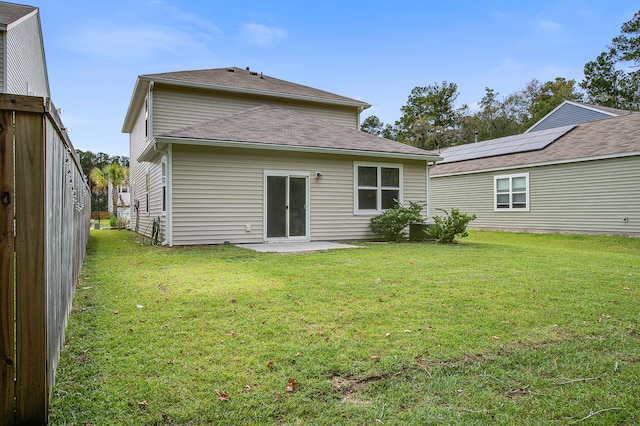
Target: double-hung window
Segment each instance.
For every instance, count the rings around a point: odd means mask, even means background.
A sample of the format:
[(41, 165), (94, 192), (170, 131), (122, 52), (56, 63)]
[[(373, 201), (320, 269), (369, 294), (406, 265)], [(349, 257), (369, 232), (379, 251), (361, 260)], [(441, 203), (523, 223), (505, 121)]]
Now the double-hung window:
[(166, 175), (167, 161), (166, 156), (163, 156), (161, 160), (161, 185), (162, 195), (161, 193), (162, 201), (162, 212), (166, 212), (167, 208), (167, 205), (166, 194), (167, 196), (166, 189), (167, 180)]
[(150, 211), (150, 198), (149, 191), (150, 185), (149, 181), (150, 179), (150, 175), (148, 171), (145, 175), (145, 211), (148, 215)]
[(494, 179), (494, 211), (512, 210), (519, 211), (529, 211), (529, 173), (495, 176)]
[(364, 213), (379, 212), (388, 209), (393, 208), (396, 200), (402, 203), (402, 165), (354, 163), (355, 197), (355, 209), (356, 213)]

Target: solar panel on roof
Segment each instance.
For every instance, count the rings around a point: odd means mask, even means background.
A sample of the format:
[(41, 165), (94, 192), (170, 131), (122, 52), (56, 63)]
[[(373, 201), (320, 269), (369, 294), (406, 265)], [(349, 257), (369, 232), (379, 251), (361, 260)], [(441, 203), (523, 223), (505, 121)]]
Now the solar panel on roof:
[(541, 150), (574, 128), (577, 125), (573, 124), (565, 126), (517, 135), (452, 147), (444, 150), (441, 155), (444, 159), (439, 163), (448, 163), (502, 155)]

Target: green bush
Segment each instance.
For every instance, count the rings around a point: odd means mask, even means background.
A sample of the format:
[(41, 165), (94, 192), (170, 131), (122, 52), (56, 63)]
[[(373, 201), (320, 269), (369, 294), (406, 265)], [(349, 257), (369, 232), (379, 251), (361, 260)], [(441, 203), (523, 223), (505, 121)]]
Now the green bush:
[(114, 214), (110, 215), (110, 227), (112, 228), (116, 228), (118, 224), (118, 219)]
[(396, 200), (394, 208), (389, 209), (380, 215), (371, 219), (371, 229), (376, 236), (388, 241), (400, 241), (405, 235), (405, 228), (411, 223), (423, 223), (424, 219), (421, 213), (424, 207), (424, 203), (414, 202), (410, 201), (408, 208)]
[(452, 208), (450, 213), (443, 209), (436, 209), (445, 213), (445, 217), (437, 216), (433, 217), (433, 225), (428, 228), (425, 232), (439, 243), (456, 243), (459, 238), (467, 237), (468, 235), (466, 230), (468, 223), (476, 218), (475, 214), (469, 215), (462, 213), (456, 208)]

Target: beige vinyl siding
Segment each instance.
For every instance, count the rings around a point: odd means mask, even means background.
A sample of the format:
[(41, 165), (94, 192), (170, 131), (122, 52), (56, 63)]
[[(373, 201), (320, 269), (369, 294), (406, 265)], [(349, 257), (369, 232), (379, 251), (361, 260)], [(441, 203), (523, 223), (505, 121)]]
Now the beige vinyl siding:
[[(215, 244), (227, 241), (235, 243), (260, 242), (264, 240), (263, 212), (264, 208), (264, 170), (302, 172), (309, 173), (311, 240), (354, 240), (372, 237), (369, 226), (371, 216), (354, 215), (353, 161), (381, 162), (380, 160), (336, 155), (324, 155), (239, 149), (187, 146), (174, 146), (172, 152), (172, 205), (173, 245), (202, 244)], [(426, 167), (424, 162), (415, 161), (404, 164), (405, 199), (424, 200), (426, 196)], [(324, 175), (320, 181), (314, 178), (318, 170)], [(246, 232), (246, 225), (250, 225), (251, 231)]]
[[(469, 225), (470, 228), (546, 232), (604, 233), (640, 235), (640, 157), (636, 156), (613, 159), (606, 159), (500, 171), (451, 176), (431, 176), (431, 198), (433, 207), (449, 209), (455, 206), (465, 213), (474, 213), (479, 217)], [(493, 211), (494, 176), (529, 172), (530, 211)], [(622, 221), (627, 216), (627, 222)]]
[(11, 27), (7, 30), (7, 46), (6, 51), (7, 69), (7, 93), (50, 97), (44, 56), (38, 15), (35, 14)]
[[(130, 135), (130, 172), (131, 202), (133, 207), (133, 200), (138, 200), (139, 204), (139, 218), (136, 217), (135, 209), (131, 209), (131, 226), (133, 230), (138, 219), (138, 232), (149, 237), (152, 229), (152, 221), (159, 216), (160, 218), (162, 238), (166, 238), (166, 229), (165, 216), (162, 212), (161, 173), (161, 154), (159, 153), (153, 157), (151, 161), (143, 162), (138, 162), (137, 159), (140, 155), (148, 143), (148, 139), (145, 136), (145, 121), (144, 108), (142, 108), (139, 113)], [(146, 174), (149, 173), (149, 210), (147, 213), (146, 198)]]
[(296, 101), (289, 101), (277, 98), (253, 97), (194, 89), (156, 84), (153, 90), (153, 127), (154, 135), (160, 135), (170, 131), (197, 124), (223, 116), (243, 111), (260, 105), (269, 104), (308, 114), (314, 117), (337, 124), (357, 129), (359, 117), (357, 109), (323, 104), (319, 106)]

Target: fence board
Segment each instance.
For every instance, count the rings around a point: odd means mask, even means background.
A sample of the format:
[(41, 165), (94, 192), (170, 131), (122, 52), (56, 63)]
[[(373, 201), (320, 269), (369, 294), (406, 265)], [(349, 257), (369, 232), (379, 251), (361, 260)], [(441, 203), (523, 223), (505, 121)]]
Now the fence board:
[(77, 281), (84, 257), (89, 234), (90, 206), (90, 189), (82, 172), (78, 158), (50, 100), (36, 97), (0, 94), (0, 425), (41, 425), (47, 423), (50, 397)]
[(14, 330), (14, 185), (14, 173), (13, 166), (14, 162), (13, 147), (12, 120), (12, 111), (0, 111), (0, 118), (0, 424), (9, 426), (14, 424)]
[(45, 145), (43, 115), (15, 111), (15, 164), (16, 194), (20, 194), (20, 198), (16, 200), (16, 232), (15, 251), (17, 260), (28, 258), (28, 262), (17, 261), (16, 267), (16, 375), (19, 379), (16, 383), (16, 421), (21, 424), (47, 424), (49, 402), (47, 368), (48, 348), (46, 324), (47, 304), (46, 284), (45, 219)]

